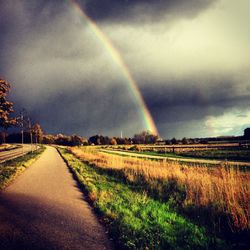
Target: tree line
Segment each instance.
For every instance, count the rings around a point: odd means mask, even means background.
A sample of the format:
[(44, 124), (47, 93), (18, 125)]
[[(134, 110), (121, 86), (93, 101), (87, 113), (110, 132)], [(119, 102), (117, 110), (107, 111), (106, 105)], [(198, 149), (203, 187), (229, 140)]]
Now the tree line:
[[(76, 135), (70, 135), (58, 134), (54, 135), (50, 134), (45, 134), (42, 129), (38, 123), (32, 127), (31, 131), (24, 131), (23, 134), (19, 132), (12, 133), (5, 135), (6, 139), (5, 138), (6, 143), (24, 143), (53, 144), (65, 146), (76, 146), (99, 145), (121, 145), (144, 144), (152, 144), (156, 143), (158, 137), (153, 135), (148, 132), (144, 131), (140, 134), (136, 134), (134, 137), (130, 138), (111, 137), (100, 135), (95, 135), (88, 138), (89, 139)], [(1, 132), (0, 137), (0, 141), (3, 142), (3, 137), (5, 136)], [(33, 141), (30, 141), (32, 137)]]

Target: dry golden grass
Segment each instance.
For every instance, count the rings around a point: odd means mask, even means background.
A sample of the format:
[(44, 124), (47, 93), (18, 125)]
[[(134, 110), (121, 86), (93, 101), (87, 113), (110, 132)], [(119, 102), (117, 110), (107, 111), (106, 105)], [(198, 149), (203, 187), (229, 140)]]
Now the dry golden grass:
[(123, 172), (128, 180), (133, 182), (142, 176), (148, 185), (154, 185), (156, 179), (164, 182), (175, 179), (179, 184), (185, 187), (186, 194), (185, 205), (193, 205), (198, 207), (216, 205), (220, 211), (230, 216), (230, 223), (233, 228), (244, 229), (250, 228), (250, 224), (249, 220), (250, 216), (249, 206), (250, 194), (249, 190), (250, 184), (250, 173), (246, 172), (242, 172), (236, 168), (232, 168), (226, 165), (222, 165), (215, 168), (201, 167), (194, 167), (186, 166), (177, 162), (157, 161), (128, 157), (124, 157), (105, 153), (89, 148), (71, 148), (71, 152), (81, 159), (95, 165), (100, 168), (116, 171), (118, 170)]

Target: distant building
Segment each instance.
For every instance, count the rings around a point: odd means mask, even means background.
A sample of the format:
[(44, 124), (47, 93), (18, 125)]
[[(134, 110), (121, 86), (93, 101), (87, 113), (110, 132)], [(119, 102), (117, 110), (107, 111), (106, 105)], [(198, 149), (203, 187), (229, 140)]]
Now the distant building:
[(244, 138), (246, 139), (250, 139), (250, 128), (246, 128), (244, 131)]

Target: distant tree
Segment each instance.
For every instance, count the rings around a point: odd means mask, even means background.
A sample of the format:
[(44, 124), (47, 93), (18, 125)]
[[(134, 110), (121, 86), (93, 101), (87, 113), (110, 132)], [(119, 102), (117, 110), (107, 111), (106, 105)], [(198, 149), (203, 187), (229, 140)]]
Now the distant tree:
[(185, 136), (182, 140), (182, 144), (188, 144), (188, 140)]
[(147, 132), (148, 131), (144, 131), (138, 134), (135, 134), (133, 138), (133, 142), (136, 144), (145, 144), (145, 139)]
[(165, 139), (165, 144), (168, 145), (172, 144), (171, 143), (171, 140), (167, 139), (166, 141)]
[(70, 136), (68, 136), (61, 134), (57, 134), (59, 135), (55, 136), (55, 144), (66, 146), (69, 146), (71, 144), (71, 140)]
[[(22, 134), (20, 133), (12, 133), (8, 135), (6, 139), (6, 142), (11, 143), (22, 143)], [(26, 143), (30, 143), (31, 141), (30, 132), (28, 131), (24, 131), (23, 136), (23, 140), (24, 138), (23, 142)]]
[(157, 135), (151, 134), (150, 133), (146, 135), (145, 139), (145, 143), (148, 144), (152, 144), (156, 143), (159, 138)]
[(159, 137), (158, 135), (153, 135), (155, 134), (150, 133), (150, 131), (144, 131), (138, 134), (135, 134), (133, 138), (133, 142), (136, 144), (153, 144), (157, 142), (155, 141), (157, 141)]
[(4, 131), (5, 132), (0, 132), (0, 144), (5, 143), (3, 142), (7, 142), (6, 136), (9, 136), (5, 134), (7, 133)]
[(9, 143), (19, 143), (23, 142), (21, 140), (21, 133), (10, 133), (12, 134), (8, 134), (6, 138), (6, 142)]
[(95, 136), (91, 136), (88, 141), (89, 141), (90, 146), (91, 144), (98, 145), (109, 145), (111, 140), (108, 136), (98, 135), (93, 135)]
[(195, 139), (189, 138), (189, 144), (194, 144), (195, 143)]
[(43, 135), (43, 140), (41, 141), (45, 144), (55, 144), (55, 136), (53, 135)]
[(117, 145), (117, 141), (116, 138), (112, 138), (110, 141), (110, 144), (113, 145)]
[(116, 138), (115, 138), (117, 142), (118, 145), (131, 145), (132, 143), (132, 139), (130, 138), (124, 138), (118, 137)]
[[(4, 79), (0, 79), (0, 127), (4, 128), (6, 130), (10, 127), (16, 124), (16, 119), (14, 118), (10, 118), (10, 114), (14, 111), (13, 108), (13, 103), (6, 100), (8, 94), (10, 90), (10, 84), (6, 81)], [(5, 134), (4, 136), (4, 142), (5, 140)]]
[(95, 136), (91, 136), (89, 139), (89, 144), (92, 145), (92, 144), (96, 145), (100, 145), (100, 136), (98, 135), (93, 135)]
[(84, 140), (83, 139), (82, 137), (76, 135), (72, 135), (70, 138), (71, 140), (70, 144), (72, 145), (70, 146), (79, 146), (83, 145)]
[(118, 145), (122, 145), (125, 144), (125, 138), (118, 137), (116, 138), (115, 138), (117, 142)]
[(38, 143), (42, 143), (43, 139), (43, 132), (41, 127), (40, 124), (36, 123), (32, 128), (33, 137), (35, 138), (35, 142)]
[(173, 144), (177, 144), (177, 141), (175, 137), (171, 139), (171, 143)]
[(87, 139), (86, 138), (82, 138), (82, 142), (83, 140), (82, 145), (84, 146), (88, 146), (89, 144)]
[(246, 139), (250, 139), (250, 128), (246, 128), (244, 131), (244, 138)]
[(105, 136), (101, 136), (101, 145), (109, 145), (111, 140), (108, 136), (103, 137)]
[(127, 145), (131, 145), (133, 142), (131, 138), (125, 138), (124, 140), (124, 144)]

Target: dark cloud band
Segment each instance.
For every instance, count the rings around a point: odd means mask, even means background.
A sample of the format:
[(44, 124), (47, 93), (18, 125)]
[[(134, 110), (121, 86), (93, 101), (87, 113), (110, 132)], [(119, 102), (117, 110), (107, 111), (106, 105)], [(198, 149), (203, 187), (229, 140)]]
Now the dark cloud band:
[(212, 4), (216, 0), (192, 0), (188, 1), (184, 0), (100, 0), (78, 0), (78, 2), (89, 16), (95, 20), (100, 21), (132, 22), (139, 21), (143, 22), (150, 21), (155, 21), (165, 17), (170, 18), (175, 18), (192, 17), (196, 15), (201, 11), (205, 9)]

